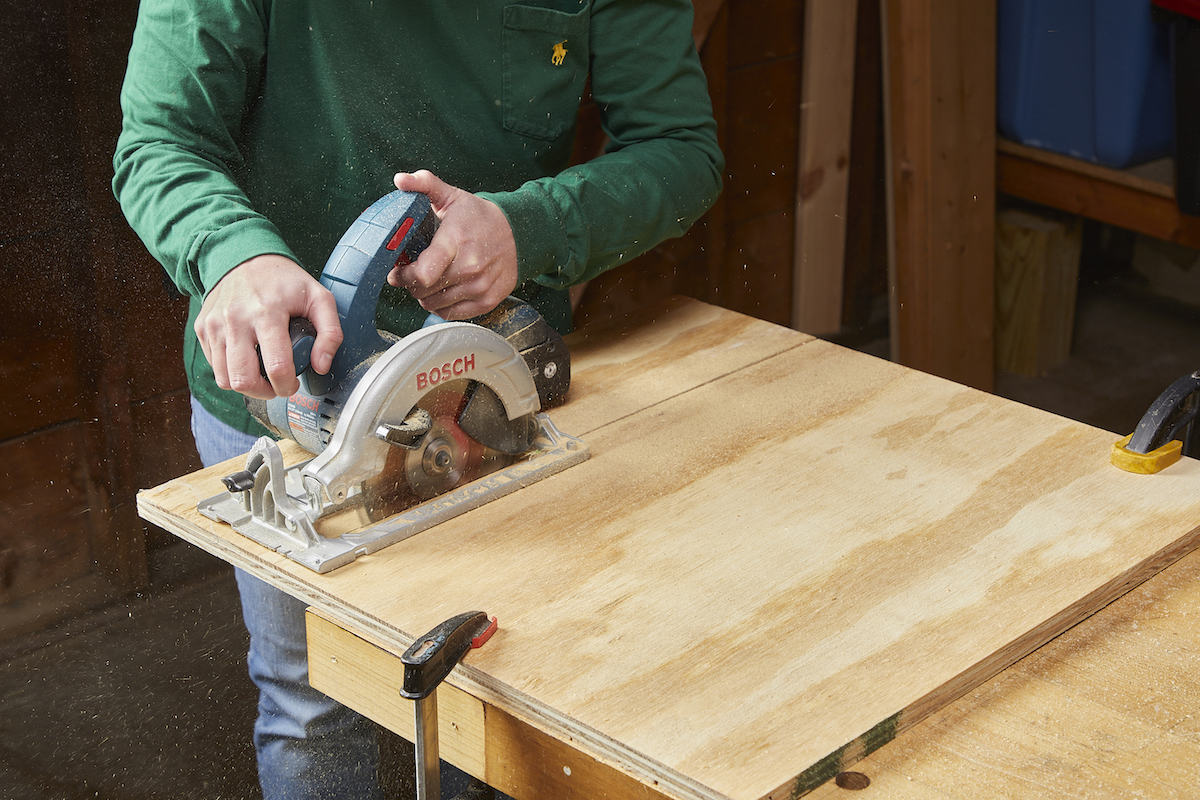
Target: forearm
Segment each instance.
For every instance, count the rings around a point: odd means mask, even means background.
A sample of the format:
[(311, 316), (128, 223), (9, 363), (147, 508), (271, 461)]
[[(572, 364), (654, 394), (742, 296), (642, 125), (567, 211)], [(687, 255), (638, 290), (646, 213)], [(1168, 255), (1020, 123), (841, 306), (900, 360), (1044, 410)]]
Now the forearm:
[(257, 11), (253, 4), (232, 0), (187, 12), (187, 3), (149, 1), (142, 4), (122, 94), (123, 126), (114, 157), (113, 190), (129, 222), (182, 291), (202, 298), (227, 272), (253, 256), (270, 253), (294, 258), (274, 225), (254, 210), (234, 175), (242, 166), (237, 137), (256, 76), (263, 46)]
[(721, 185), (718, 162), (702, 153), (668, 144), (649, 142), (635, 148), (610, 153), (551, 178), (529, 182), (516, 191), (499, 195), (485, 194), (506, 212), (517, 243), (521, 280), (534, 279), (550, 287), (563, 288), (584, 281), (645, 252), (666, 239), (682, 235), (716, 201)]
[(295, 260), (275, 226), (252, 209), (237, 184), (210, 165), (196, 163), (196, 156), (169, 142), (128, 142), (115, 158), (114, 192), (131, 226), (183, 293), (203, 298), (228, 271), (252, 257), (265, 254), (282, 255)]

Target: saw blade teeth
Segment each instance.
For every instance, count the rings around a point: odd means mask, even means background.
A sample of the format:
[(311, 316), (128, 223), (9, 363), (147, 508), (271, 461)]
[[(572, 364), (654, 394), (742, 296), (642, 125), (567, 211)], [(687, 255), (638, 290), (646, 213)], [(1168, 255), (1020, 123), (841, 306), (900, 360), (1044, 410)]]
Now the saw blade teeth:
[(373, 482), (376, 488), (374, 505), (395, 511), (401, 503), (399, 495), (409, 498), (407, 504), (428, 500), (511, 464), (516, 458), (506, 456), (474, 439), (459, 425), (459, 418), (467, 401), (474, 382), (462, 379), (441, 384), (423, 395), (401, 425), (380, 425), (375, 435), (396, 446), (389, 455), (384, 473)]

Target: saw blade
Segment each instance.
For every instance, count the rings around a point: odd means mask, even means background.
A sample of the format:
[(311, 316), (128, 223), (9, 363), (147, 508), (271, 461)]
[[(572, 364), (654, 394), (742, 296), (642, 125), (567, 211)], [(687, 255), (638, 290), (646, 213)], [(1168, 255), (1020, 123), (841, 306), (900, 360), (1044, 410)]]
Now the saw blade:
[(384, 470), (365, 486), (369, 516), (373, 519), (379, 520), (456, 488), (514, 463), (518, 457), (503, 454), (476, 441), (463, 431), (457, 420), (470, 394), (471, 380), (456, 380), (441, 384), (423, 395), (416, 406), (429, 414), (432, 426), (414, 449), (395, 447), (391, 449)]

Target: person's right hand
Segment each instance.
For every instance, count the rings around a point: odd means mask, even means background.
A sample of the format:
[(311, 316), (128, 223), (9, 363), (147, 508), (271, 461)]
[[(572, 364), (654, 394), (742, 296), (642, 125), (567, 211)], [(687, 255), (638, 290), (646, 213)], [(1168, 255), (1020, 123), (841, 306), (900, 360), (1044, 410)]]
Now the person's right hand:
[[(321, 374), (328, 372), (334, 355), (343, 338), (333, 295), (294, 261), (279, 255), (262, 255), (247, 260), (225, 275), (207, 296), (195, 324), (195, 331), (219, 387), (262, 399), (294, 394), (299, 387), (293, 364), (288, 326), (292, 317), (308, 318), (316, 328), (317, 336), (311, 352), (311, 367)], [(256, 345), (260, 347), (267, 378), (260, 374)]]

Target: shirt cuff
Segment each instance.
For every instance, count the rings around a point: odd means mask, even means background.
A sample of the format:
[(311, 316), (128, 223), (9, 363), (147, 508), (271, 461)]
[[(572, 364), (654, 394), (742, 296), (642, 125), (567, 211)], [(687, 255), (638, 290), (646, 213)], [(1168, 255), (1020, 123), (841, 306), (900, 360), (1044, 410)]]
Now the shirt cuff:
[(536, 279), (538, 283), (554, 288), (565, 288), (573, 282), (570, 268), (570, 250), (562, 213), (555, 201), (538, 181), (529, 181), (514, 191), (498, 193), (480, 192), (479, 196), (494, 203), (502, 210), (509, 222), (515, 242), (518, 262), (518, 284)]
[(198, 238), (189, 255), (189, 265), (194, 272), (205, 297), (227, 273), (251, 258), (261, 255), (280, 255), (297, 262), (297, 258), (272, 223), (262, 218), (255, 217), (238, 221), (209, 232)]

